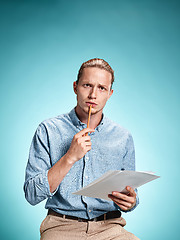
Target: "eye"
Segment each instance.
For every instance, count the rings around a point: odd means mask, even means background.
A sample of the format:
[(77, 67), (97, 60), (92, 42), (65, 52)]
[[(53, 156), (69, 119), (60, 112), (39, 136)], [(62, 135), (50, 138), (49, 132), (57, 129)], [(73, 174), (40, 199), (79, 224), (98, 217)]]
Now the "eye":
[(82, 85), (85, 87), (91, 87), (91, 85), (87, 83), (87, 84)]
[(107, 89), (105, 87), (101, 86), (98, 88), (102, 91), (105, 91)]

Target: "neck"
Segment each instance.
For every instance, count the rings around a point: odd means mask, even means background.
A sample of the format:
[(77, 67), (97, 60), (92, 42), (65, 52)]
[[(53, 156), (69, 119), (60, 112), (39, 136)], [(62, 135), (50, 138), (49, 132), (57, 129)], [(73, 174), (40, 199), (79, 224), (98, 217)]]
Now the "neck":
[[(90, 123), (89, 127), (93, 129), (94, 129), (98, 126), (102, 119), (102, 111), (98, 111), (100, 112), (94, 113), (92, 112), (90, 119)], [(88, 113), (87, 113), (76, 106), (75, 111), (78, 117), (81, 122), (87, 124), (88, 120)]]

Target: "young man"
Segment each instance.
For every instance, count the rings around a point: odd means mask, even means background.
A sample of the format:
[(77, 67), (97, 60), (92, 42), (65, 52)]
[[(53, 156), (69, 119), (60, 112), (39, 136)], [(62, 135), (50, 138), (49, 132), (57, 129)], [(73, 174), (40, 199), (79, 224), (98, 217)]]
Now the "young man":
[[(138, 199), (134, 190), (127, 185), (128, 195), (117, 192), (113, 192), (109, 196), (109, 201), (106, 200), (74, 195), (72, 193), (87, 185), (109, 170), (135, 170), (135, 160), (133, 139), (129, 132), (105, 117), (103, 113), (103, 109), (106, 103), (113, 93), (112, 86), (114, 79), (114, 73), (109, 64), (102, 59), (95, 58), (83, 63), (79, 71), (77, 81), (73, 83), (74, 91), (77, 96), (77, 106), (69, 113), (45, 121), (40, 124), (35, 134), (31, 145), (28, 162), (26, 170), (26, 177), (24, 186), (25, 196), (28, 202), (34, 205), (47, 198), (46, 207), (49, 213), (40, 226), (41, 240), (49, 240), (68, 239), (72, 240), (91, 239), (95, 240), (116, 239), (139, 239), (132, 234), (128, 232), (124, 229), (125, 221), (121, 216), (121, 212), (131, 211), (138, 205)], [(88, 113), (90, 105), (92, 106), (92, 113), (89, 129), (87, 126)]]

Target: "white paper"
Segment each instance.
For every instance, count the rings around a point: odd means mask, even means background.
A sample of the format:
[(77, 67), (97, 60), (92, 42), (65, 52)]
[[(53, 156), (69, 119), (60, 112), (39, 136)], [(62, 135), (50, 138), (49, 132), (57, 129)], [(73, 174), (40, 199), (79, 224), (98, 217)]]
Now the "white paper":
[(73, 193), (73, 194), (86, 196), (90, 197), (103, 199), (111, 201), (109, 197), (108, 199), (108, 194), (111, 194), (113, 190), (114, 191), (122, 192), (126, 192), (126, 191), (125, 187), (128, 186), (132, 187), (134, 189), (146, 183), (156, 179), (160, 177), (151, 172), (147, 172), (129, 171), (128, 170), (122, 171), (117, 170), (115, 171), (112, 170), (107, 172), (99, 178), (94, 181), (85, 187)]

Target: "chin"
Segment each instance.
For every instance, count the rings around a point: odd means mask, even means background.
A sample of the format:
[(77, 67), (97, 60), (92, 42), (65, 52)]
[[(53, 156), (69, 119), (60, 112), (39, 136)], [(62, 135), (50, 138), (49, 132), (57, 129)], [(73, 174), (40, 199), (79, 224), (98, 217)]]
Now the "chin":
[(91, 114), (93, 115), (99, 112), (99, 110), (97, 109), (92, 108)]
[(86, 113), (90, 112), (89, 111), (89, 107), (87, 106), (80, 108)]

